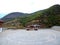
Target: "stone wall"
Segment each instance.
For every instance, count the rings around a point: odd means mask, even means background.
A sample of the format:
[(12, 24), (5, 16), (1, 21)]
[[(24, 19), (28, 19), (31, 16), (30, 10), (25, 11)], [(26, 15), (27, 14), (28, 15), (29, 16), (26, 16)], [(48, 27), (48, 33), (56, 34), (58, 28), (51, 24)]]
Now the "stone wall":
[(55, 30), (60, 31), (60, 26), (53, 26), (51, 29)]

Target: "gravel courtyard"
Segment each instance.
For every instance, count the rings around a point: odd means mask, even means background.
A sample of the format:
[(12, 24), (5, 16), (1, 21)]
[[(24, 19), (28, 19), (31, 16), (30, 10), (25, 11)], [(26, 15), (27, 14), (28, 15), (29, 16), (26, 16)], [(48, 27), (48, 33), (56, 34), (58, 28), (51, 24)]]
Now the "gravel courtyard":
[(56, 31), (49, 29), (40, 29), (37, 31), (26, 31), (25, 29), (21, 29), (19, 30), (8, 30), (1, 32), (0, 33), (0, 45), (60, 45), (60, 31)]

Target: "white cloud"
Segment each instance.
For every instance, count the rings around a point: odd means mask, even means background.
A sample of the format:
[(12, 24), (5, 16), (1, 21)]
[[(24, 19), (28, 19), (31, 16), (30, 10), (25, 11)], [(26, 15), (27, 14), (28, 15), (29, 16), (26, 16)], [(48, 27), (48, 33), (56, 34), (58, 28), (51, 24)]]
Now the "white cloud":
[(0, 0), (0, 13), (4, 13), (17, 12), (17, 11), (20, 12), (28, 13), (35, 12), (35, 11), (45, 9), (55, 4), (60, 4), (60, 1), (58, 0)]

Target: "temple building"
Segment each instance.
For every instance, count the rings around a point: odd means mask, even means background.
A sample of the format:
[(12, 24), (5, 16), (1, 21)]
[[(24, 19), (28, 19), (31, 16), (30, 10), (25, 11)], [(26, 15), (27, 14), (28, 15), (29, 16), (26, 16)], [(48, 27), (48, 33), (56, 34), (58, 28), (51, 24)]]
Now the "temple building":
[(3, 23), (4, 23), (1, 19), (0, 21), (0, 28), (3, 27)]

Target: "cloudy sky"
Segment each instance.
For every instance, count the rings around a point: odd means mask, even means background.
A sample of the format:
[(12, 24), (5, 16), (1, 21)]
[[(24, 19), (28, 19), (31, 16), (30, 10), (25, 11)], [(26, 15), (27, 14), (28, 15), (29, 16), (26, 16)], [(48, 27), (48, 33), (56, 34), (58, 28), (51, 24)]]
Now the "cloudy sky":
[(5, 13), (5, 15), (12, 12), (20, 12), (27, 13), (31, 13), (36, 11), (45, 9), (55, 4), (60, 4), (60, 0), (0, 0), (0, 17), (3, 17), (4, 15)]

